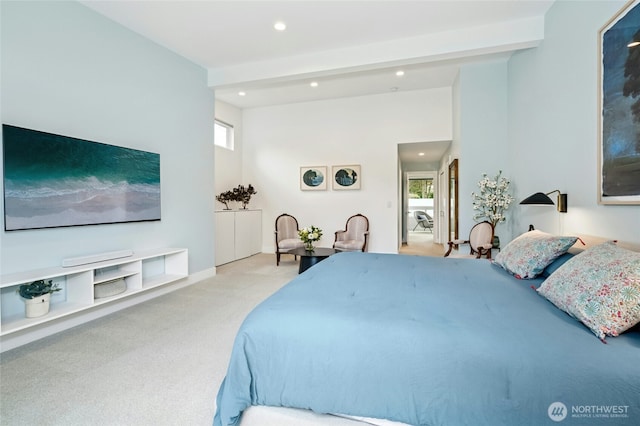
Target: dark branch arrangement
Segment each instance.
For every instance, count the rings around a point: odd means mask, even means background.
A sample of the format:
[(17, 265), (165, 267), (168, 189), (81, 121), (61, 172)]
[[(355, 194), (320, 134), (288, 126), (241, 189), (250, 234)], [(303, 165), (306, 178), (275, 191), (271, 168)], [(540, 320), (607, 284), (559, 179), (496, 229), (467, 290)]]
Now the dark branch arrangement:
[(242, 203), (242, 208), (246, 209), (250, 201), (252, 195), (257, 194), (257, 192), (253, 186), (250, 183), (247, 187), (240, 185), (236, 188), (222, 193), (216, 196), (216, 200), (224, 204), (225, 206), (225, 210), (230, 210), (228, 203), (234, 201)]

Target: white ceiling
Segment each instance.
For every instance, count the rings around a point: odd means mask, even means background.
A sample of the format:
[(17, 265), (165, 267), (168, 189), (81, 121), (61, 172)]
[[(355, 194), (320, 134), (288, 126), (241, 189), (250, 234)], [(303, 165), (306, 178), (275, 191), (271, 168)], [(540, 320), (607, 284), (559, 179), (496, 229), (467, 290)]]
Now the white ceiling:
[(408, 165), (415, 164), (424, 165), (424, 163), (436, 163), (434, 165), (437, 170), (438, 166), (438, 163), (450, 147), (452, 141), (433, 141), (429, 142), (403, 143), (398, 144), (398, 156), (403, 165)]
[[(509, 55), (515, 48), (530, 47), (536, 40), (522, 29), (531, 27), (531, 19), (542, 18), (554, 0), (529, 0), (317, 1), (252, 1), (182, 0), (120, 1), (86, 0), (81, 2), (92, 9), (209, 70), (209, 85), (215, 89), (217, 98), (242, 108), (339, 97), (450, 86), (455, 78), (459, 62), (487, 55)], [(277, 32), (272, 27), (279, 19), (287, 24), (286, 32)], [(395, 71), (400, 68), (406, 71), (403, 77), (395, 77)], [(319, 81), (315, 89), (309, 86), (310, 81)], [(240, 90), (246, 91), (246, 97), (237, 96)]]
[[(462, 63), (490, 59), (504, 60), (517, 50), (539, 45), (544, 33), (544, 15), (554, 0), (468, 0), (308, 1), (304, 0), (288, 1), (148, 0), (144, 1), (80, 0), (82, 4), (207, 69), (209, 87), (215, 90), (216, 98), (240, 108), (246, 108), (345, 97), (452, 86)], [(418, 144), (400, 150), (415, 157), (414, 151), (425, 152), (424, 161), (437, 161), (444, 144)], [(288, 26), (285, 32), (275, 32), (272, 24), (281, 20)], [(406, 73), (401, 78), (395, 74), (400, 68)], [(309, 85), (313, 80), (319, 84), (314, 88)], [(247, 92), (245, 96), (239, 96), (239, 91)]]

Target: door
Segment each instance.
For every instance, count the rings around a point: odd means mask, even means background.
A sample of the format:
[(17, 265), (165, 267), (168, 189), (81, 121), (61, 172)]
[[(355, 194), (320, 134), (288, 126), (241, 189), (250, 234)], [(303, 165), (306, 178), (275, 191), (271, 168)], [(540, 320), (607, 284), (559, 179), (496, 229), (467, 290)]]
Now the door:
[(425, 211), (434, 221), (431, 231), (433, 233), (434, 239), (437, 234), (438, 222), (436, 214), (438, 209), (437, 202), (437, 172), (425, 171), (423, 172), (407, 172), (406, 177), (406, 208), (405, 213), (406, 233), (416, 230), (425, 230), (418, 225), (414, 217), (414, 211)]

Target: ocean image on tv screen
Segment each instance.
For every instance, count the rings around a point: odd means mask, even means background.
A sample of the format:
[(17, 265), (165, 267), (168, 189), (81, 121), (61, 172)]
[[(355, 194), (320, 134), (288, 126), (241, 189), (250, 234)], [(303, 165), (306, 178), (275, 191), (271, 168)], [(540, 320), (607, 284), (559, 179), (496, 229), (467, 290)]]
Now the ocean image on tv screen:
[(3, 125), (5, 227), (6, 231), (70, 226), (160, 220), (161, 213), (160, 164), (159, 154), (78, 139), (7, 125)]

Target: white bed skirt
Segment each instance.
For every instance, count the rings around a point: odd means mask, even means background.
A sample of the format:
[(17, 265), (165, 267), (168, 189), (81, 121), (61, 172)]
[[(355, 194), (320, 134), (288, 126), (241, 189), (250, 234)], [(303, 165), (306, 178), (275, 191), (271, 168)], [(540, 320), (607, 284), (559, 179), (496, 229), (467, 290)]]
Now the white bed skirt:
[(252, 406), (243, 412), (240, 426), (316, 426), (320, 425), (325, 426), (361, 426), (365, 425), (388, 426), (410, 426), (404, 423), (389, 421), (389, 420), (360, 417), (338, 415), (322, 414), (315, 413), (309, 410), (278, 407), (256, 406)]

